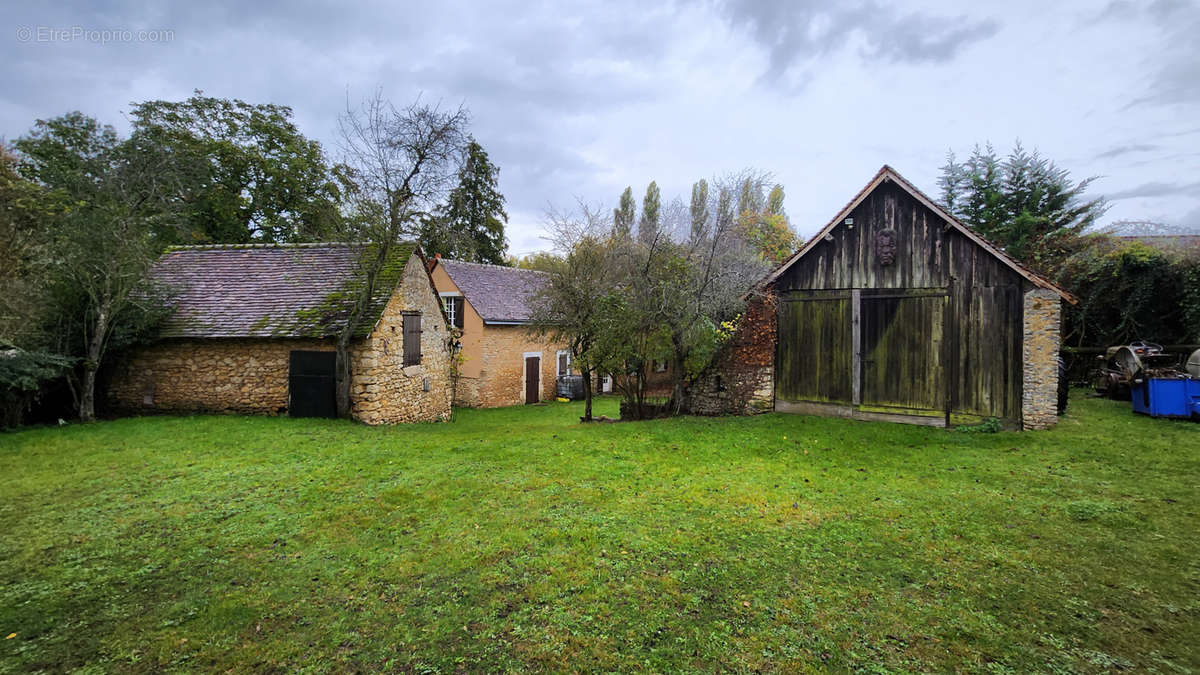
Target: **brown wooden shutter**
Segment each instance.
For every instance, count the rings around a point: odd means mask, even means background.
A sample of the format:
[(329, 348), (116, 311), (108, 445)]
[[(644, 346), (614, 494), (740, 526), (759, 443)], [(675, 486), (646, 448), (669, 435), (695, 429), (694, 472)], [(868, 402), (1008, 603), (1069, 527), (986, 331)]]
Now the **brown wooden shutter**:
[(421, 314), (416, 312), (406, 312), (402, 315), (403, 325), (403, 366), (417, 365), (421, 363)]
[(454, 321), (454, 326), (461, 330), (464, 326), (465, 303), (462, 297), (457, 297), (452, 299), (453, 303), (455, 304)]

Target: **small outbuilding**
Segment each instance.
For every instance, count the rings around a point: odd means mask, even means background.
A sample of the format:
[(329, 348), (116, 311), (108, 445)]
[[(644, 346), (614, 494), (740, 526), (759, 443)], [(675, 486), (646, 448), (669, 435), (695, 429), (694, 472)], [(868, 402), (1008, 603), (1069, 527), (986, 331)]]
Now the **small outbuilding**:
[(997, 418), (1011, 428), (1047, 428), (1055, 424), (1061, 301), (1076, 302), (1072, 295), (1028, 269), (962, 223), (887, 165), (816, 235), (765, 279), (764, 286), (778, 302), (774, 379), (775, 409), (779, 411), (946, 426)]
[[(312, 244), (178, 247), (167, 252), (154, 266), (150, 276), (169, 293), (171, 314), (163, 323), (157, 341), (124, 354), (111, 374), (108, 392), (111, 406), (118, 410), (138, 412), (183, 412), (196, 411), (303, 416), (335, 416), (336, 339), (344, 330), (364, 286), (364, 261), (377, 252), (364, 244)], [(420, 250), (413, 242), (394, 245), (375, 279), (374, 291), (354, 329), (350, 350), (350, 415), (370, 424), (440, 420), (451, 413), (450, 332)]]

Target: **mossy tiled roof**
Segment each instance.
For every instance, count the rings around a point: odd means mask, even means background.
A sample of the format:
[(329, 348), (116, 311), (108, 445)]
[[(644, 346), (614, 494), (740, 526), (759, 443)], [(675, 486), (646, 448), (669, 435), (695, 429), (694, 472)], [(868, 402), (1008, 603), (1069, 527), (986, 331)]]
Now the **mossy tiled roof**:
[[(173, 312), (163, 325), (160, 336), (182, 338), (322, 338), (336, 336), (343, 330), (363, 284), (363, 261), (374, 257), (377, 251), (373, 245), (353, 243), (202, 246), (172, 248), (157, 261), (150, 276), (167, 287)], [(413, 243), (394, 244), (375, 284), (371, 300), (354, 334), (359, 337), (369, 334), (402, 277), (404, 267), (416, 247)]]
[(443, 259), (437, 261), (485, 323), (527, 323), (532, 319), (536, 294), (541, 290), (548, 278), (544, 272), (511, 267)]

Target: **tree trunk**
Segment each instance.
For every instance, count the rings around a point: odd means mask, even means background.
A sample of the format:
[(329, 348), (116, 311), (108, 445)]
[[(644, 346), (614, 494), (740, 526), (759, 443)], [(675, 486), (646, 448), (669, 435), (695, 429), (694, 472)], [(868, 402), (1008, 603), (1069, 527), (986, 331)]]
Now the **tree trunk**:
[(81, 422), (90, 422), (95, 420), (95, 385), (109, 322), (109, 307), (107, 303), (102, 303), (98, 309), (93, 328), (92, 335), (87, 346), (87, 356), (83, 366), (83, 374), (81, 386), (79, 413)]
[(591, 368), (581, 370), (583, 378), (585, 401), (585, 412), (581, 421), (586, 422), (592, 421), (592, 399), (593, 395), (592, 382), (593, 372)]
[(674, 414), (686, 414), (688, 410), (688, 403), (686, 399), (686, 389), (684, 380), (686, 376), (685, 369), (685, 359), (683, 353), (683, 348), (678, 337), (673, 336), (672, 373), (672, 382), (671, 407)]
[(336, 345), (335, 372), (335, 390), (337, 414), (339, 418), (349, 418), (351, 410), (350, 391), (352, 373), (348, 341), (345, 333), (339, 338)]

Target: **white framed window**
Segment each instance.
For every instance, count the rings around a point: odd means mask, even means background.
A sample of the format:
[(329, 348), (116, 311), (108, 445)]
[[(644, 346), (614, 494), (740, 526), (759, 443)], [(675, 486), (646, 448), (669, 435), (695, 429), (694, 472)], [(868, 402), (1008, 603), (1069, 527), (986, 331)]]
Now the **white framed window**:
[(451, 325), (461, 330), (463, 327), (464, 312), (463, 297), (458, 294), (445, 293), (440, 295), (444, 310)]
[(558, 350), (556, 354), (557, 376), (570, 375), (571, 355), (569, 350)]

